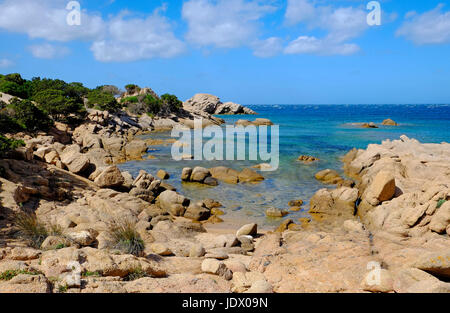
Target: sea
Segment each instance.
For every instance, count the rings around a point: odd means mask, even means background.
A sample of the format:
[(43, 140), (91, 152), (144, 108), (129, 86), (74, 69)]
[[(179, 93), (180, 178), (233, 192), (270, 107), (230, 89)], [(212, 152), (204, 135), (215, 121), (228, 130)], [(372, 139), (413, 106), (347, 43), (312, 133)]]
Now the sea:
[[(240, 184), (234, 185), (221, 182), (215, 188), (198, 184), (181, 182), (181, 172), (184, 167), (202, 166), (208, 168), (219, 166), (225, 166), (238, 170), (266, 162), (259, 160), (216, 160), (208, 161), (190, 160), (174, 161), (171, 154), (172, 144), (168, 143), (160, 146), (149, 146), (149, 154), (155, 158), (128, 162), (120, 165), (121, 170), (128, 171), (135, 177), (142, 169), (154, 175), (160, 169), (164, 169), (171, 175), (167, 182), (177, 188), (177, 191), (194, 201), (210, 198), (222, 203), (225, 214), (222, 219), (244, 223), (252, 221), (267, 227), (278, 225), (281, 220), (266, 217), (265, 212), (268, 208), (276, 208), (288, 210), (288, 201), (301, 199), (305, 202), (300, 211), (290, 213), (286, 218), (294, 219), (308, 217), (309, 200), (317, 190), (330, 187), (322, 184), (314, 178), (315, 173), (324, 169), (335, 169), (343, 175), (341, 158), (352, 148), (364, 149), (370, 144), (379, 144), (385, 139), (395, 140), (404, 135), (426, 143), (450, 142), (450, 105), (393, 105), (247, 105), (259, 115), (217, 116), (225, 120), (225, 125), (232, 125), (239, 119), (269, 118), (279, 129), (279, 165), (277, 171), (261, 172), (266, 180), (256, 184)], [(159, 139), (168, 140), (173, 139), (170, 132), (159, 132), (142, 136), (142, 139)], [(309, 164), (305, 164), (296, 160), (301, 154), (317, 157), (320, 161)], [(381, 126), (382, 121), (389, 118), (397, 122), (399, 126)], [(379, 128), (362, 128), (360, 124), (371, 122), (377, 124)]]

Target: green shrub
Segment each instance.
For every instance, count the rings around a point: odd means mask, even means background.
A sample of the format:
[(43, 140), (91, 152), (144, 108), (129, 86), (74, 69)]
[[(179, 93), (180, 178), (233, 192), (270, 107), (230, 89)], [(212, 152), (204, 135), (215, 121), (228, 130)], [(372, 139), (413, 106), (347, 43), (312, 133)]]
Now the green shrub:
[(108, 93), (114, 96), (122, 94), (121, 93), (121, 92), (118, 87), (117, 87), (113, 85), (101, 85), (96, 88), (96, 90)]
[(60, 285), (58, 288), (59, 293), (66, 293), (68, 290), (68, 286), (66, 285)]
[(136, 96), (130, 96), (132, 97), (127, 97), (122, 99), (121, 102), (122, 103), (126, 104), (133, 103), (138, 103), (139, 101), (138, 97)]
[(15, 82), (6, 80), (7, 79), (0, 79), (0, 91), (7, 94), (25, 99), (29, 97), (29, 93), (24, 85), (20, 85)]
[(136, 225), (134, 223), (127, 221), (114, 221), (110, 227), (109, 232), (113, 241), (115, 248), (127, 254), (132, 254), (136, 256), (141, 256), (145, 248), (145, 245), (139, 234), (136, 229)]
[(22, 131), (26, 129), (23, 126), (18, 123), (8, 115), (6, 114), (0, 113), (0, 133), (12, 133)]
[(4, 281), (8, 281), (15, 277), (16, 276), (21, 274), (32, 275), (38, 275), (42, 274), (42, 273), (38, 271), (28, 270), (8, 270), (0, 274), (0, 280)]
[(138, 92), (140, 91), (140, 87), (134, 84), (129, 84), (125, 86), (125, 88), (129, 94), (136, 93), (134, 92)]
[(87, 271), (82, 273), (82, 277), (102, 277), (101, 273), (97, 271), (93, 272)]
[(161, 96), (161, 99), (171, 112), (175, 112), (179, 110), (182, 106), (183, 103), (174, 95), (166, 94), (165, 94)]
[(29, 100), (20, 100), (16, 98), (12, 100), (8, 108), (12, 109), (13, 118), (20, 126), (29, 131), (35, 131), (39, 130), (46, 131), (53, 126), (53, 122), (42, 110), (37, 107)]
[(65, 95), (64, 91), (60, 90), (51, 89), (47, 89), (39, 92), (33, 96), (33, 100), (37, 103), (38, 107), (57, 121), (65, 121), (68, 115), (72, 114), (79, 115), (84, 113), (84, 106), (81, 100), (82, 99), (72, 98)]
[(151, 95), (146, 95), (142, 100), (143, 102), (146, 106), (146, 112), (149, 113), (157, 114), (161, 111), (162, 105), (162, 101), (159, 99), (158, 99)]
[(101, 110), (105, 110), (111, 112), (115, 112), (121, 109), (121, 105), (117, 102), (116, 98), (110, 93), (98, 90), (93, 90), (89, 92), (87, 96), (88, 100), (88, 106), (92, 108), (93, 107), (99, 108)]
[(13, 150), (17, 148), (25, 145), (24, 141), (20, 140), (16, 140), (7, 138), (1, 135), (0, 136), (0, 158), (2, 155), (3, 157), (6, 152)]

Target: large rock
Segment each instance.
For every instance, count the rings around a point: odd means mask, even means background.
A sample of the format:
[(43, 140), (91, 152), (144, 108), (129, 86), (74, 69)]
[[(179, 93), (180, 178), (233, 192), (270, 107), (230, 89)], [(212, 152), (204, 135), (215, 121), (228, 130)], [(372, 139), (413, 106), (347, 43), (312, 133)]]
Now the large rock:
[(157, 177), (163, 180), (171, 178), (170, 177), (170, 176), (168, 172), (162, 169), (161, 169), (156, 173)]
[(185, 207), (189, 205), (189, 199), (188, 199), (181, 195), (176, 192), (169, 190), (165, 190), (167, 191), (162, 192), (157, 199), (159, 206), (167, 212), (175, 216), (182, 216), (185, 211)]
[(347, 219), (353, 217), (355, 209), (355, 204), (358, 198), (358, 190), (355, 188), (341, 187), (334, 190), (322, 189), (316, 192), (310, 200), (310, 213), (316, 213), (321, 215), (324, 217), (341, 217)]
[(233, 169), (221, 166), (219, 167), (210, 168), (209, 170), (213, 178), (215, 178), (226, 183), (233, 184), (237, 184), (239, 181), (239, 172)]
[(209, 114), (215, 114), (216, 110), (221, 103), (220, 99), (218, 97), (208, 94), (196, 94), (190, 99), (186, 101), (183, 105), (185, 109), (189, 111), (200, 112), (205, 112)]
[(337, 171), (329, 169), (326, 169), (315, 174), (315, 178), (320, 181), (326, 184), (338, 184), (338, 183), (343, 181), (342, 177), (341, 177)]
[(432, 231), (436, 232), (441, 234), (446, 232), (446, 230), (450, 224), (450, 201), (446, 201), (437, 211), (432, 218), (429, 226)]
[(396, 188), (395, 179), (394, 175), (390, 172), (386, 171), (380, 171), (375, 177), (373, 181), (370, 185), (367, 192), (366, 200), (370, 203), (374, 205), (378, 204), (378, 202), (382, 202), (390, 200), (394, 197)]
[(192, 173), (192, 168), (183, 168), (181, 176), (181, 180), (184, 181), (189, 181)]
[(369, 273), (364, 279), (362, 283), (362, 288), (367, 291), (374, 292), (386, 293), (394, 291), (394, 286), (393, 288), (394, 280), (390, 272), (390, 271), (384, 269), (380, 269), (378, 274), (376, 275), (377, 277), (375, 278), (373, 273)]
[(190, 179), (191, 181), (196, 182), (202, 183), (207, 177), (211, 176), (210, 172), (208, 169), (201, 167), (195, 167), (192, 172)]
[(213, 275), (223, 276), (226, 280), (230, 280), (232, 277), (232, 273), (226, 266), (222, 261), (220, 261), (213, 259), (208, 258), (203, 261), (201, 267), (202, 271), (206, 273), (215, 274)]
[(123, 184), (125, 180), (120, 171), (116, 166), (111, 166), (107, 168), (94, 180), (95, 184), (101, 188), (110, 188), (119, 187)]
[(45, 276), (41, 275), (36, 275), (20, 274), (8, 281), (0, 281), (0, 293), (50, 293), (51, 289), (51, 285)]
[(227, 103), (222, 103), (218, 105), (215, 111), (215, 114), (222, 115), (236, 115), (241, 114), (252, 115), (256, 114), (254, 111), (248, 108), (236, 103), (230, 102), (225, 102)]
[(382, 124), (382, 125), (389, 126), (397, 126), (398, 124), (396, 122), (391, 119), (387, 119), (383, 121)]
[(142, 140), (136, 139), (130, 142), (131, 143), (126, 144), (124, 150), (125, 150), (126, 158), (129, 160), (137, 160), (141, 159), (143, 154), (146, 153), (148, 148), (146, 143)]
[(184, 213), (184, 217), (197, 221), (201, 221), (206, 220), (210, 217), (211, 213), (210, 209), (207, 208), (202, 205), (204, 203), (191, 203)]
[(80, 147), (77, 145), (72, 145), (65, 148), (60, 158), (62, 163), (69, 169), (69, 171), (75, 174), (79, 174), (88, 168), (90, 163), (87, 157), (80, 153)]
[(255, 223), (251, 223), (253, 224), (247, 224), (241, 227), (236, 233), (236, 237), (240, 238), (239, 237), (247, 235), (254, 236), (257, 234), (257, 224)]
[(246, 168), (240, 172), (238, 176), (239, 180), (239, 182), (245, 183), (250, 182), (250, 183), (263, 181), (264, 179), (264, 177), (260, 174), (248, 168)]
[(432, 274), (442, 277), (450, 278), (450, 249), (446, 248), (441, 251), (430, 252), (428, 253), (424, 253), (418, 257), (418, 259), (414, 261), (413, 266), (414, 267)]

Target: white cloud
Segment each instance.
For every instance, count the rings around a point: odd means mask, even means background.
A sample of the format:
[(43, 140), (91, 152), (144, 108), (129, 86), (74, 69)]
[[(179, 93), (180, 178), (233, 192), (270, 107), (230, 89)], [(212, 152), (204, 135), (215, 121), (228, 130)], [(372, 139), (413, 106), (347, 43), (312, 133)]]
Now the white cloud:
[(254, 42), (253, 41), (252, 47), (254, 50), (253, 54), (258, 57), (263, 58), (268, 58), (277, 55), (283, 51), (282, 39), (277, 37), (270, 37), (270, 38), (263, 40), (258, 40)]
[(67, 16), (70, 11), (66, 10), (67, 1), (63, 0), (42, 0), (38, 1), (32, 0), (5, 0), (0, 5), (0, 28), (4, 29), (11, 32), (25, 33), (32, 38), (40, 38), (53, 41), (60, 41), (64, 42), (74, 40), (90, 40), (100, 37), (104, 29), (104, 22), (100, 16), (88, 14), (82, 11), (81, 14), (81, 25), (77, 26), (69, 26), (66, 20)]
[(367, 21), (367, 13), (363, 8), (345, 7), (335, 8), (331, 6), (316, 6), (314, 2), (307, 0), (288, 0), (288, 4), (285, 16), (285, 23), (288, 25), (304, 24), (310, 30), (316, 29), (325, 30), (327, 33), (324, 38), (317, 38), (313, 36), (302, 35), (290, 43), (284, 52), (288, 54), (294, 54), (309, 53), (323, 55), (330, 55), (334, 54), (341, 55), (347, 55), (355, 53), (361, 49), (355, 44), (345, 42), (359, 36), (368, 28)]
[(69, 54), (70, 50), (67, 47), (54, 45), (47, 43), (43, 43), (45, 44), (34, 45), (30, 46), (29, 49), (34, 57), (44, 59), (52, 59), (65, 56), (65, 55)]
[(168, 21), (163, 17), (159, 15), (159, 9), (145, 19), (137, 18), (127, 18), (128, 13), (123, 13), (109, 21), (106, 39), (96, 41), (92, 44), (91, 49), (96, 59), (103, 62), (125, 62), (158, 57), (164, 58), (168, 58), (176, 56), (184, 52), (185, 48), (184, 43), (176, 38)]
[(288, 0), (288, 3), (285, 15), (286, 24), (290, 25), (294, 25), (300, 22), (307, 21), (311, 21), (316, 14), (316, 9), (312, 3), (306, 0)]
[(8, 59), (4, 58), (2, 59), (0, 59), (0, 68), (6, 68), (10, 67), (14, 65), (14, 62)]
[(182, 13), (183, 19), (187, 21), (188, 25), (187, 40), (200, 46), (212, 46), (220, 48), (233, 48), (245, 45), (257, 38), (259, 29), (259, 20), (266, 14), (275, 10), (275, 7), (256, 0), (251, 1), (243, 0), (219, 0), (215, 1), (207, 0), (189, 0), (183, 4)]
[(397, 36), (402, 36), (418, 45), (433, 44), (441, 44), (450, 43), (450, 11), (442, 12), (444, 5), (439, 5), (434, 9), (419, 15), (415, 12), (410, 12), (404, 17), (409, 20), (405, 22), (396, 32)]
[(355, 53), (360, 50), (359, 46), (355, 44), (343, 43), (335, 43), (322, 39), (318, 39), (315, 37), (304, 36), (300, 36), (295, 40), (289, 43), (289, 45), (285, 48), (284, 52), (287, 54), (307, 54), (330, 55), (350, 55)]
[[(127, 18), (129, 14), (123, 12), (116, 16), (112, 16), (105, 20), (99, 15), (89, 14), (81, 8), (81, 26), (68, 26), (67, 17), (70, 11), (66, 9), (67, 0), (6, 0), (0, 3), (0, 28), (8, 31), (27, 34), (31, 38), (38, 38), (53, 41), (66, 42), (76, 40), (80, 40), (92, 42), (91, 49), (96, 59), (103, 62), (123, 62), (160, 57), (165, 58), (177, 56), (184, 51), (184, 44), (174, 36), (170, 23), (163, 17), (159, 15), (167, 9), (164, 5), (147, 17), (141, 18)], [(29, 47), (34, 57), (43, 58), (52, 58), (65, 55), (61, 52), (67, 52), (49, 44)]]

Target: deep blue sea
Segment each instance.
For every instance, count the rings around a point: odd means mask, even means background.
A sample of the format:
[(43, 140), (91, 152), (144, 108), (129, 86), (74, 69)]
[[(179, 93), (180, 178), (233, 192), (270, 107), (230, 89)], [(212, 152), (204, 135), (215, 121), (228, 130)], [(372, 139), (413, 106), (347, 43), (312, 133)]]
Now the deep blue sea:
[[(222, 165), (239, 170), (262, 162), (254, 161), (173, 161), (171, 157), (171, 145), (150, 147), (149, 153), (157, 159), (129, 162), (120, 166), (122, 170), (127, 170), (136, 176), (141, 168), (153, 174), (161, 167), (172, 175), (168, 182), (173, 185), (184, 195), (194, 200), (212, 198), (221, 202), (225, 208), (225, 218), (238, 219), (243, 221), (251, 220), (267, 226), (279, 223), (279, 221), (266, 218), (264, 213), (267, 208), (274, 207), (287, 210), (289, 201), (293, 199), (301, 199), (305, 200), (304, 210), (288, 215), (294, 219), (307, 216), (308, 201), (317, 190), (326, 187), (314, 179), (314, 174), (322, 169), (331, 168), (342, 172), (341, 156), (353, 148), (363, 148), (372, 143), (379, 143), (386, 139), (397, 139), (403, 134), (422, 142), (437, 143), (450, 141), (450, 105), (249, 105), (259, 116), (221, 116), (229, 125), (240, 119), (268, 118), (280, 128), (279, 144), (280, 154), (280, 165), (278, 171), (262, 173), (266, 180), (259, 184), (248, 184), (230, 185), (223, 183), (216, 187), (207, 187), (194, 184), (181, 184), (180, 174), (183, 167), (203, 166), (207, 168)], [(373, 122), (379, 125), (386, 118), (394, 119), (400, 126), (381, 126), (377, 129), (366, 129), (359, 127), (355, 123)], [(319, 162), (307, 165), (296, 160), (301, 155), (310, 155), (320, 158)], [(143, 137), (169, 139), (171, 133), (157, 133)]]

